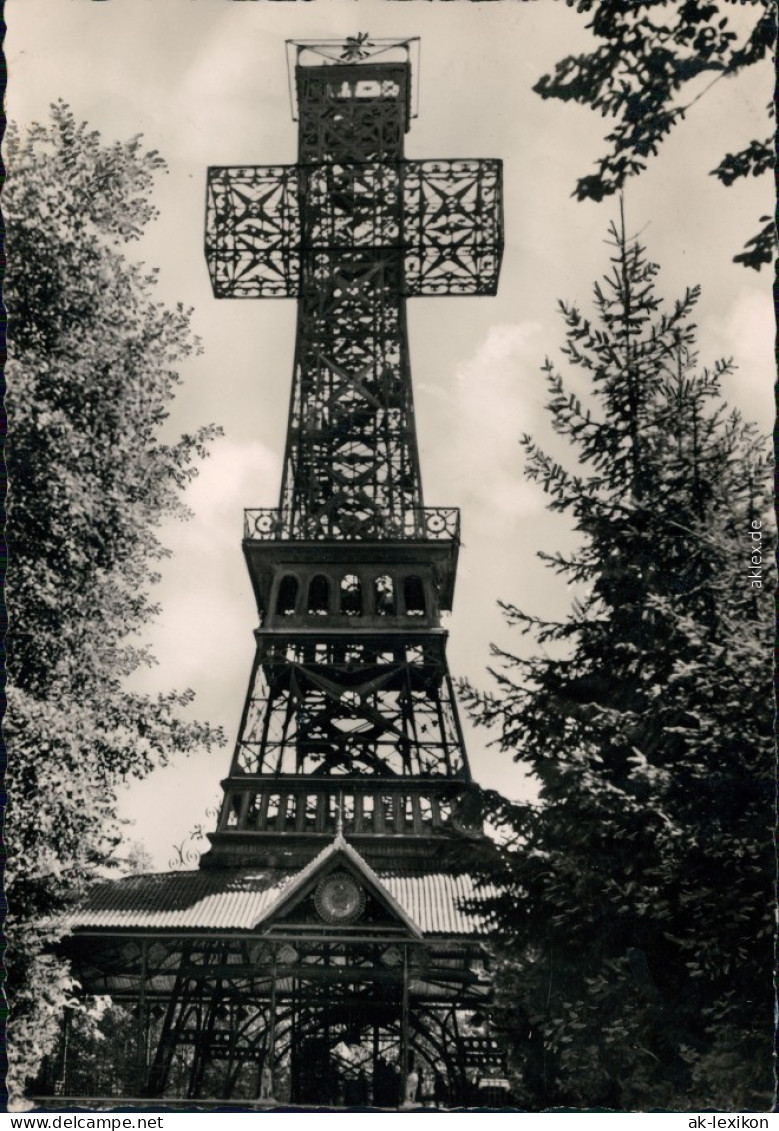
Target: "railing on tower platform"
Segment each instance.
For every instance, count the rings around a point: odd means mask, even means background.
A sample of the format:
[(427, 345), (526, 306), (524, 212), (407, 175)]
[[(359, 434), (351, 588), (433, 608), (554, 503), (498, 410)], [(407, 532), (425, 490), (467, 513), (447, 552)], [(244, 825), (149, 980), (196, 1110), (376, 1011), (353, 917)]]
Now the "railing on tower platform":
[[(454, 507), (408, 508), (400, 519), (380, 514), (360, 515), (348, 516), (341, 514), (338, 519), (337, 540), (394, 541), (412, 540), (427, 541), (448, 541), (460, 543), (460, 510)], [(327, 515), (314, 516), (296, 514), (285, 508), (249, 508), (244, 510), (244, 539), (252, 541), (326, 541), (334, 538), (331, 520)]]

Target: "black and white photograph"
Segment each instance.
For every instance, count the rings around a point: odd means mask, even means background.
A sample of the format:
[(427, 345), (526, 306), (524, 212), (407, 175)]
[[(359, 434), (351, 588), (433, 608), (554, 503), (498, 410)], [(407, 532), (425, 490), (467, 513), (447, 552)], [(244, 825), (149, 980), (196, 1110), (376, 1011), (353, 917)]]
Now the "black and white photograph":
[(774, 792), (772, 666), (775, 521), (772, 510), (775, 5), (760, 0), (8, 0), (5, 178), (8, 454), (7, 1108), (13, 1112), (221, 1113), (767, 1113), (773, 1109)]

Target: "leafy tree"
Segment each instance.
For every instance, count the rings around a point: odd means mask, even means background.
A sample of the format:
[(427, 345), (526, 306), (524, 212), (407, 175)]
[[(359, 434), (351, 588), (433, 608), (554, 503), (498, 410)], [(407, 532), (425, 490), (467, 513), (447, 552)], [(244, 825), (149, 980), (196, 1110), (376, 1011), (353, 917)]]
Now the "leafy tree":
[(134, 1095), (138, 1088), (139, 1064), (143, 1063), (143, 1041), (136, 1012), (126, 1005), (115, 1003), (107, 996), (95, 1000), (89, 1013), (77, 1009), (69, 1010), (62, 1026), (64, 1035), (53, 1054), (46, 1056), (36, 1084), (47, 1096), (51, 1094), (121, 1096)]
[(570, 516), (580, 541), (575, 552), (540, 555), (578, 593), (568, 617), (556, 623), (504, 605), (509, 622), (536, 643), (524, 657), (494, 647), (496, 693), (464, 692), (476, 722), (500, 728), (499, 744), (532, 769), (540, 788), (537, 802), (510, 803), (492, 794), (486, 800), (503, 840), (485, 851), (480, 867), (503, 892), (490, 906), (500, 950), (494, 1023), (508, 1044), (519, 1096), (528, 1105), (610, 1106), (621, 1109), (766, 1107), (771, 1089), (772, 788), (768, 584), (760, 546), (767, 546), (767, 467), (763, 438), (721, 399), (721, 382), (732, 364), (698, 367), (692, 318), (698, 287), (666, 309), (657, 294), (656, 267), (636, 242), (626, 239), (623, 228), (611, 228), (611, 270), (594, 288), (594, 318), (562, 303), (568, 364), (588, 381), (587, 402), (567, 385), (550, 360), (545, 367), (551, 424), (578, 454), (579, 470), (566, 469), (525, 436), (526, 474), (549, 494), (551, 509)]
[(163, 438), (168, 409), (180, 380), (176, 368), (196, 347), (185, 308), (168, 309), (154, 298), (155, 272), (126, 256), (125, 249), (156, 216), (151, 197), (154, 178), (165, 169), (157, 152), (144, 152), (139, 138), (107, 145), (58, 102), (47, 124), (35, 124), (24, 137), (11, 127), (6, 152), (11, 173), (4, 196), (10, 254), (5, 297), (10, 315), (9, 407), (13, 440), (7, 457), (11, 484), (9, 599), (13, 626), (8, 666), (10, 679), (7, 727), (11, 773), (9, 831), (12, 848), (7, 889), (12, 918), (9, 974), (12, 1057), (10, 1083), (17, 1092), (55, 1036), (62, 1008), (74, 989), (67, 967), (46, 948), (57, 938), (56, 916), (111, 859), (120, 839), (115, 790), (127, 777), (142, 777), (177, 752), (222, 742), (222, 733), (185, 717), (192, 692), (141, 695), (126, 689), (127, 677), (154, 660), (137, 640), (157, 611), (151, 597), (157, 563), (167, 554), (156, 536), (162, 518), (187, 515), (180, 496), (217, 430), (210, 426), (170, 443)]
[[(599, 44), (592, 52), (564, 58), (556, 65), (554, 75), (544, 75), (533, 89), (543, 97), (586, 104), (616, 122), (606, 139), (610, 148), (598, 162), (596, 172), (579, 178), (575, 191), (576, 198), (599, 200), (622, 189), (627, 179), (642, 172), (670, 132), (684, 119), (690, 109), (712, 84), (772, 56), (776, 38), (775, 5), (769, 0), (749, 0), (755, 19), (747, 37), (742, 39), (729, 22), (728, 9), (737, 3), (743, 11), (744, 0), (584, 0), (566, 0), (580, 13), (593, 16), (588, 25)], [(739, 178), (764, 173), (774, 164), (774, 138), (752, 139), (738, 154), (727, 154), (712, 172), (727, 187)], [(773, 218), (763, 215), (759, 231), (733, 260), (756, 270), (773, 259), (775, 239)], [(700, 90), (702, 76), (711, 76), (710, 85)]]

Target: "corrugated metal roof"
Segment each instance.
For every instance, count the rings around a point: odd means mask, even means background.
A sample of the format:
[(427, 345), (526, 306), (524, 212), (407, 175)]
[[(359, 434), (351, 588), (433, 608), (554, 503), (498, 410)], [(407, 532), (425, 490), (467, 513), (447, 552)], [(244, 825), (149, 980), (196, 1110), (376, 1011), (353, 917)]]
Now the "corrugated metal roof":
[(477, 901), (486, 896), (497, 894), (493, 889), (481, 889), (477, 892), (473, 878), (463, 874), (434, 873), (421, 876), (378, 874), (382, 882), (393, 897), (425, 934), (465, 934), (480, 933), (483, 929), (482, 916), (462, 909), (463, 902), (472, 900)]
[[(72, 930), (188, 930), (192, 929), (251, 930), (268, 916), (286, 888), (301, 873), (269, 869), (214, 870), (140, 875), (98, 885), (89, 893), (82, 906), (68, 916), (65, 925)], [(376, 871), (375, 875), (391, 897), (425, 935), (474, 935), (483, 931), (482, 917), (462, 908), (462, 902), (494, 894), (490, 889), (477, 890), (470, 876), (438, 873), (408, 875), (386, 871)]]

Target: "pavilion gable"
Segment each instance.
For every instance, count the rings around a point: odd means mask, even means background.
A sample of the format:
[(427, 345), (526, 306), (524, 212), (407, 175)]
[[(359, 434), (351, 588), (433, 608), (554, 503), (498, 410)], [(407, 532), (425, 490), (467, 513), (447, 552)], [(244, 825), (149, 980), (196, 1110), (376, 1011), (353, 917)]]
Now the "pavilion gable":
[(339, 832), (331, 843), (291, 880), (268, 907), (263, 909), (256, 921), (255, 928), (269, 933), (286, 923), (295, 922), (302, 911), (310, 909), (311, 901), (320, 920), (332, 926), (350, 927), (360, 919), (367, 903), (380, 913), (386, 924), (401, 929), (403, 934), (418, 939), (422, 938), (422, 930), (392, 895), (379, 877), (362, 857)]

